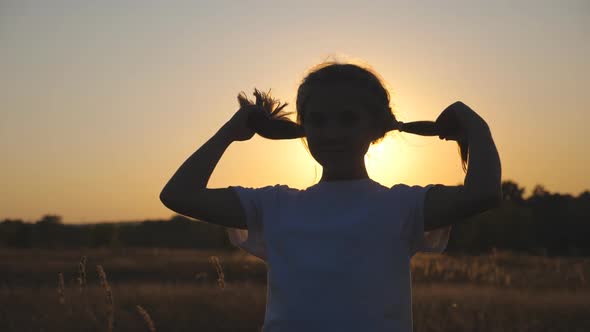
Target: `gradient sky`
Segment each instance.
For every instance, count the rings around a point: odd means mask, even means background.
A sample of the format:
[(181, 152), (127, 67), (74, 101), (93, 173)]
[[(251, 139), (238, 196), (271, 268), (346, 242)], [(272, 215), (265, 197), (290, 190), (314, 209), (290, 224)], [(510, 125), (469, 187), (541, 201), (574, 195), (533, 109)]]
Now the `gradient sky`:
[[(238, 110), (237, 93), (272, 89), (273, 96), (290, 103), (286, 111), (294, 111), (296, 89), (307, 69), (329, 57), (366, 62), (385, 79), (391, 91), (393, 108), (400, 121), (433, 120), (451, 103), (461, 99), (488, 122), (501, 157), (503, 180), (510, 179), (525, 187), (527, 197), (537, 183), (549, 191), (576, 195), (590, 188), (590, 113), (590, 2), (586, 1), (387, 1), (189, 1), (42, 1), (2, 0), (0, 7), (0, 151), (2, 158), (0, 177), (0, 217), (36, 221), (46, 214), (60, 214), (66, 223), (139, 220), (171, 217), (174, 213), (159, 202), (159, 192), (179, 166)], [(251, 141), (233, 143), (221, 159), (209, 182), (210, 189), (235, 185), (256, 187), (279, 183), (303, 189), (319, 181), (321, 169), (299, 140), (267, 140), (256, 135)], [(385, 185), (400, 183), (424, 185), (429, 183), (460, 184), (464, 178), (456, 143), (392, 131), (383, 143), (370, 149), (367, 164), (369, 176)]]

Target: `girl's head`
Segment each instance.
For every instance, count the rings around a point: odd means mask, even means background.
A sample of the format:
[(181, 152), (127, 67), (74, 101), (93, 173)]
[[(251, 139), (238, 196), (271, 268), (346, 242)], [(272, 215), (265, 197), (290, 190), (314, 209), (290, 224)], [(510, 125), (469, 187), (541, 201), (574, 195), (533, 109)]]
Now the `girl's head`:
[[(268, 138), (286, 138), (305, 137), (311, 154), (321, 164), (343, 162), (347, 160), (362, 160), (370, 145), (381, 141), (388, 131), (396, 128), (397, 121), (390, 107), (389, 93), (378, 75), (370, 69), (354, 64), (330, 61), (321, 63), (310, 69), (298, 88), (296, 104), (297, 122), (293, 123), (286, 118), (286, 114), (278, 114), (287, 104), (281, 105), (267, 95), (255, 89), (256, 102), (265, 112), (266, 117), (261, 114), (253, 118), (252, 125), (259, 134), (266, 132)], [(241, 105), (252, 104), (243, 93), (238, 96)], [(280, 120), (283, 127), (280, 131), (277, 126), (280, 121), (265, 121), (265, 119)], [(276, 131), (271, 134), (270, 122), (274, 122)]]
[(312, 68), (299, 86), (296, 99), (297, 122), (303, 129), (310, 152), (317, 161), (324, 166), (330, 163), (337, 163), (349, 161), (363, 161), (370, 144), (379, 142), (397, 121), (390, 108), (389, 94), (382, 81), (372, 70), (351, 63), (324, 62)]
[(330, 106), (340, 108), (332, 111), (341, 112), (342, 117), (340, 119), (343, 125), (347, 124), (347, 120), (353, 123), (353, 119), (348, 119), (349, 110), (353, 110), (358, 115), (370, 121), (371, 133), (375, 138), (371, 142), (378, 143), (397, 121), (390, 107), (390, 96), (378, 74), (370, 69), (355, 64), (331, 62), (324, 62), (312, 68), (298, 88), (296, 104), (297, 110), (297, 122), (301, 125), (313, 128), (321, 127), (323, 118), (319, 117), (321, 123), (315, 123), (313, 116), (308, 118), (307, 114), (330, 110)]

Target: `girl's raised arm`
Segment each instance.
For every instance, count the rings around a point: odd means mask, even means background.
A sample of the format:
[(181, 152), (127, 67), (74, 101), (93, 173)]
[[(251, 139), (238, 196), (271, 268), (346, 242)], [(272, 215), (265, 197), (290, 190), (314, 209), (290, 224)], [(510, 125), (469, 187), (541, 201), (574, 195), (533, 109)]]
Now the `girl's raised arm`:
[(240, 108), (228, 122), (212, 137), (186, 160), (167, 183), (160, 194), (160, 200), (168, 208), (178, 213), (200, 220), (230, 227), (241, 228), (246, 228), (245, 215), (239, 200), (235, 192), (229, 188), (210, 189), (206, 187), (214, 168), (229, 145), (235, 141), (244, 141), (249, 139), (254, 135), (254, 131), (247, 126), (248, 113), (252, 111), (253, 106)]
[(461, 102), (456, 102), (442, 112), (437, 122), (444, 123), (461, 128), (457, 136), (441, 136), (440, 139), (459, 140), (467, 140), (469, 147), (469, 155), (466, 175), (463, 186), (454, 186), (434, 185), (426, 194), (424, 205), (424, 227), (426, 231), (458, 223), (464, 221), (470, 217), (496, 207), (500, 204), (502, 195), (501, 188), (501, 165), (498, 153), (489, 128), (486, 122), (470, 108)]

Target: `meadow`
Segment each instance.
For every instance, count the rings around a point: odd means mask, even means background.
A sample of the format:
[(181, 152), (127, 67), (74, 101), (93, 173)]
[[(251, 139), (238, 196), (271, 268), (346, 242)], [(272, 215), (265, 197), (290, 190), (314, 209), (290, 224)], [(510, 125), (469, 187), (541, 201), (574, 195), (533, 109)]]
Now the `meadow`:
[[(165, 249), (121, 249), (52, 250), (34, 249), (0, 249), (0, 331), (260, 331), (264, 317), (266, 294), (266, 267), (263, 262), (242, 252)], [(414, 331), (590, 331), (590, 258), (528, 256), (505, 252), (496, 252), (483, 256), (456, 256), (445, 254), (418, 254), (412, 261)]]

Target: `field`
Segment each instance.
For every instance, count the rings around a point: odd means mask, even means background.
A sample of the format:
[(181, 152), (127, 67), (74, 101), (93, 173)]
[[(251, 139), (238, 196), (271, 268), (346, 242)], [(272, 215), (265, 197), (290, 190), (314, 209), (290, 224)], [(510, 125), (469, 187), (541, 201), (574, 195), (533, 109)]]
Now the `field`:
[[(264, 316), (266, 292), (266, 265), (257, 259), (240, 252), (234, 253), (187, 250), (149, 249), (90, 249), (77, 251), (0, 249), (0, 331), (162, 331), (260, 331)], [(590, 258), (555, 258), (524, 256), (501, 252), (486, 256), (455, 256), (432, 254), (418, 254), (412, 261), (414, 331), (590, 331)]]

